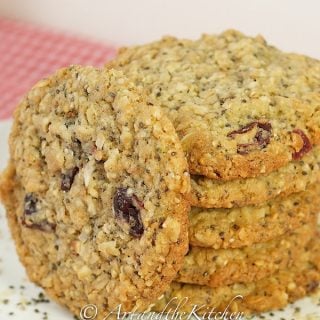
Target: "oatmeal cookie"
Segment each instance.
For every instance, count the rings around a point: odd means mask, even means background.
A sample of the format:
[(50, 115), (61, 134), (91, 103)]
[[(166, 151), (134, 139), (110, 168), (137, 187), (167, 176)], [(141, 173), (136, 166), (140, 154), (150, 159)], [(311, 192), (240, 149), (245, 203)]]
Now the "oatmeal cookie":
[(302, 159), (298, 161), (292, 161), (287, 165), (276, 170), (266, 176), (262, 176), (244, 179), (237, 179), (227, 182), (219, 181), (201, 176), (191, 176), (191, 183), (192, 189), (190, 201), (193, 206), (205, 208), (229, 208), (237, 206), (244, 206), (261, 204), (280, 195), (287, 196), (292, 193), (297, 192), (304, 191), (310, 184), (314, 183), (320, 179), (320, 148), (316, 147), (313, 152), (311, 152)]
[(192, 246), (206, 247), (215, 249), (226, 248), (237, 248), (251, 245), (255, 243), (264, 242), (270, 240), (311, 221), (315, 215), (319, 212), (320, 202), (320, 185), (317, 183), (310, 186), (306, 191), (292, 194), (288, 197), (279, 197), (259, 206), (249, 206), (237, 208), (225, 209), (203, 209), (193, 207), (189, 215), (190, 224), (189, 227), (189, 241)]
[(239, 282), (244, 283), (253, 282), (263, 278), (272, 274), (279, 270), (283, 270), (291, 266), (294, 261), (298, 260), (306, 245), (316, 234), (316, 217), (314, 217), (314, 221), (299, 228), (290, 233), (264, 243), (259, 243), (238, 249), (222, 249), (218, 250), (198, 247), (190, 247), (189, 251), (175, 281), (185, 283), (204, 285), (211, 287), (216, 287), (234, 284)]
[(140, 46), (121, 49), (117, 58), (105, 66), (119, 68), (138, 85), (145, 89), (151, 103), (160, 104), (173, 122), (188, 158), (191, 173), (205, 176), (223, 181), (240, 178), (254, 177), (274, 171), (292, 161), (298, 160), (311, 150), (313, 145), (320, 143), (320, 61), (301, 55), (285, 53), (269, 45), (260, 35), (254, 38), (248, 37), (236, 31), (230, 30), (217, 36), (205, 35), (194, 41), (167, 37), (159, 41)]
[(1, 196), (7, 211), (8, 220), (20, 259), (24, 265), (30, 279), (45, 289), (48, 294), (78, 315), (81, 308), (90, 303), (97, 305), (100, 314), (121, 304), (123, 310), (143, 310), (166, 289), (177, 274), (188, 246), (187, 232), (188, 204), (185, 197), (191, 187), (187, 164), (180, 142), (171, 123), (157, 106), (148, 106), (142, 93), (118, 71), (99, 70), (91, 67), (72, 66), (61, 70), (36, 84), (16, 109), (10, 140), (10, 163), (1, 180)]
[[(263, 312), (281, 308), (292, 302), (309, 294), (318, 288), (320, 279), (320, 243), (319, 234), (305, 249), (299, 260), (289, 269), (280, 271), (273, 275), (251, 283), (238, 283), (233, 285), (216, 288), (212, 288), (205, 286), (186, 284), (173, 283), (170, 289), (157, 303), (153, 310), (161, 312), (164, 310), (171, 312), (178, 306), (179, 312), (189, 312), (197, 310), (197, 313), (206, 316), (214, 307), (216, 311), (223, 311), (227, 308), (229, 312), (243, 312), (247, 314), (258, 312)], [(199, 306), (193, 310), (194, 305)]]

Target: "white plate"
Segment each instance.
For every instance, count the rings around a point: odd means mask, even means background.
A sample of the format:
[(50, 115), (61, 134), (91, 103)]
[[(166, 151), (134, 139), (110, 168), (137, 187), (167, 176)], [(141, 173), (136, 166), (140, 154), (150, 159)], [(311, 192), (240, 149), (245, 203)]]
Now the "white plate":
[[(29, 282), (23, 268), (18, 260), (7, 226), (3, 207), (0, 205), (0, 320), (30, 320), (71, 320), (75, 318), (66, 310), (52, 301), (39, 302), (38, 300), (47, 300), (46, 298), (39, 299), (39, 295), (43, 291)], [(309, 320), (320, 320), (320, 293), (312, 297), (301, 300), (294, 304), (287, 307), (286, 310), (269, 313), (252, 318), (257, 319), (300, 320), (304, 319)], [(0, 171), (4, 168), (6, 164), (8, 156), (7, 145), (7, 139), (11, 122), (7, 121), (5, 122), (0, 122)]]

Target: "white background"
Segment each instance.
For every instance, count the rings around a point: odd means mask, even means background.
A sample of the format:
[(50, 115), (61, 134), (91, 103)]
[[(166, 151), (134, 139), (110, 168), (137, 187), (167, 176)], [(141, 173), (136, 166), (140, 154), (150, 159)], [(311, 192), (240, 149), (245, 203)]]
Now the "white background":
[(9, 16), (68, 31), (108, 41), (118, 45), (140, 43), (157, 39), (165, 34), (196, 38), (203, 32), (210, 33), (217, 33), (228, 28), (235, 28), (251, 35), (259, 33), (264, 35), (268, 41), (285, 50), (299, 52), (320, 58), (320, 0), (196, 0), (58, 0), (0, 0), (0, 15)]

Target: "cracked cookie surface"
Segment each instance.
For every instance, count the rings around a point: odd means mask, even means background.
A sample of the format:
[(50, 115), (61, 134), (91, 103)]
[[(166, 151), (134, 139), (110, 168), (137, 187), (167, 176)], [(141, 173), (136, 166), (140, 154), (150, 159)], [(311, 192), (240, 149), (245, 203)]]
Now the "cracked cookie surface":
[(176, 275), (187, 249), (187, 218), (189, 205), (185, 198), (191, 187), (187, 164), (180, 142), (171, 123), (157, 106), (148, 106), (142, 93), (119, 72), (111, 70), (100, 70), (89, 67), (72, 66), (61, 70), (36, 84), (22, 101), (16, 110), (10, 140), (10, 162), (1, 179), (1, 196), (7, 210), (7, 215), (12, 235), (15, 240), (18, 253), (30, 279), (44, 288), (49, 295), (78, 315), (81, 308), (89, 303), (96, 304), (100, 314), (121, 304), (124, 310), (143, 310), (166, 289)]
[(311, 150), (313, 145), (319, 144), (320, 132), (320, 61), (301, 55), (285, 53), (267, 44), (261, 36), (252, 38), (231, 30), (217, 36), (205, 35), (194, 41), (168, 37), (153, 43), (120, 50), (118, 57), (106, 66), (120, 69), (138, 85), (144, 88), (151, 102), (161, 105), (173, 122), (188, 158), (191, 173), (206, 176), (223, 181), (257, 176), (271, 172), (285, 165), (290, 161), (300, 159)]

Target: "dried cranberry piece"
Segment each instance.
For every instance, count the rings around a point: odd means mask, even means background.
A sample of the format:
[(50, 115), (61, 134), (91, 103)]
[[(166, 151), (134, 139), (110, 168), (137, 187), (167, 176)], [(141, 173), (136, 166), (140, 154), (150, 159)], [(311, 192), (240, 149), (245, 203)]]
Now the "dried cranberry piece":
[(292, 158), (295, 160), (301, 159), (305, 154), (312, 150), (312, 145), (309, 139), (305, 133), (302, 130), (298, 129), (294, 129), (292, 132), (299, 135), (301, 138), (303, 142), (303, 146), (302, 147), (299, 151), (295, 152), (292, 154)]
[(269, 123), (258, 123), (257, 125), (260, 130), (256, 133), (255, 138), (257, 142), (259, 145), (260, 146), (264, 148), (265, 147), (270, 143), (270, 135), (272, 128), (271, 124)]
[(237, 130), (235, 130), (227, 134), (227, 136), (233, 138), (237, 135), (239, 134), (243, 134), (247, 132), (248, 132), (254, 128), (257, 122), (253, 122)]
[(74, 179), (76, 175), (79, 172), (79, 168), (77, 167), (73, 167), (75, 168), (70, 169), (64, 174), (62, 174), (61, 186), (61, 190), (65, 191), (69, 191), (70, 190), (73, 183)]
[(237, 145), (237, 153), (242, 154), (242, 155), (247, 154), (252, 151), (256, 150), (257, 148), (262, 149), (266, 147), (270, 142), (270, 137), (272, 129), (272, 125), (271, 124), (267, 122), (263, 122), (255, 121), (256, 122), (252, 122), (245, 126), (237, 130), (231, 131), (233, 132), (228, 133), (227, 137), (233, 138), (237, 135), (246, 133), (257, 127), (257, 131), (253, 139), (253, 142), (248, 143), (240, 144)]
[(143, 207), (143, 203), (133, 194), (128, 194), (128, 188), (119, 188), (115, 193), (113, 200), (113, 206), (115, 215), (117, 219), (124, 220), (129, 226), (129, 234), (135, 238), (139, 238), (143, 235), (144, 231), (144, 226), (141, 218), (140, 211)]
[(21, 216), (21, 221), (22, 225), (28, 228), (35, 229), (46, 232), (50, 232), (55, 231), (56, 225), (48, 222), (43, 216), (41, 211), (39, 207), (39, 205), (37, 209), (37, 205), (39, 201), (36, 197), (34, 193), (27, 193), (24, 199), (24, 210), (22, 218)]
[(24, 199), (24, 214), (26, 215), (30, 215), (36, 212), (37, 210), (37, 204), (38, 200), (37, 199), (33, 193), (27, 193)]

